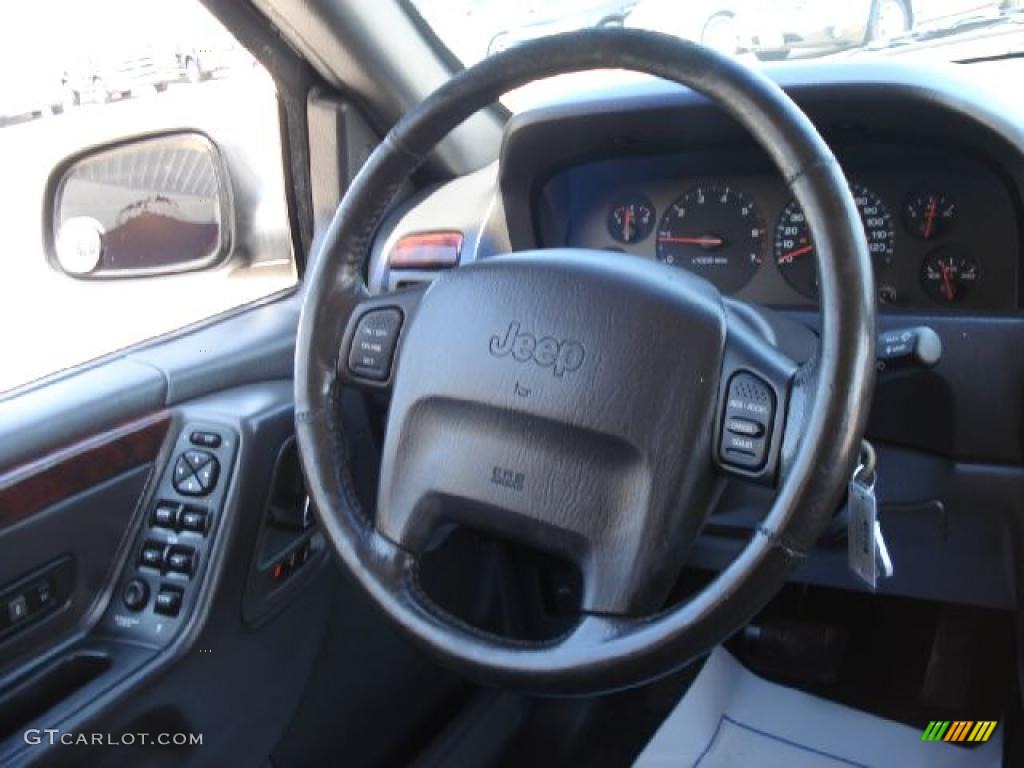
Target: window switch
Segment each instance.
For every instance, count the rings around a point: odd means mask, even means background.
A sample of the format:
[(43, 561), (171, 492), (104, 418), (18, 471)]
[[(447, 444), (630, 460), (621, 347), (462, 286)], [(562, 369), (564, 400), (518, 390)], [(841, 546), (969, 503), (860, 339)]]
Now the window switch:
[(187, 507), (181, 515), (181, 528), (184, 530), (204, 534), (206, 533), (208, 522), (208, 514), (206, 510)]
[(192, 547), (180, 546), (174, 546), (170, 548), (166, 561), (167, 567), (169, 571), (191, 576), (195, 567), (196, 553)]
[(139, 559), (139, 565), (157, 569), (161, 569), (164, 563), (164, 546), (161, 542), (147, 541), (142, 548)]
[(177, 527), (178, 509), (176, 505), (165, 502), (161, 502), (157, 504), (152, 516), (152, 525), (173, 530)]
[(178, 615), (181, 607), (183, 596), (182, 590), (173, 586), (162, 585), (156, 597), (154, 604), (154, 612), (173, 617)]

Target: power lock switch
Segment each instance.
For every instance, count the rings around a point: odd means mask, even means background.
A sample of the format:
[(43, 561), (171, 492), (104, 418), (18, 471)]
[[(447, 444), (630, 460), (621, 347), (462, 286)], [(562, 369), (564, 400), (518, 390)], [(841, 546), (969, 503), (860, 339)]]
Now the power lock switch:
[(741, 372), (733, 375), (728, 384), (726, 405), (719, 449), (720, 461), (726, 465), (749, 471), (757, 471), (765, 465), (769, 452), (769, 439), (775, 415), (775, 397), (770, 385), (749, 372)]
[(221, 445), (222, 439), (220, 435), (215, 433), (203, 431), (193, 431), (190, 436), (190, 442), (194, 445), (212, 448), (216, 448)]
[(353, 375), (377, 381), (385, 381), (390, 377), (393, 359), (399, 333), (402, 323), (402, 312), (396, 308), (384, 308), (368, 311), (358, 320), (352, 340), (348, 363), (349, 370)]

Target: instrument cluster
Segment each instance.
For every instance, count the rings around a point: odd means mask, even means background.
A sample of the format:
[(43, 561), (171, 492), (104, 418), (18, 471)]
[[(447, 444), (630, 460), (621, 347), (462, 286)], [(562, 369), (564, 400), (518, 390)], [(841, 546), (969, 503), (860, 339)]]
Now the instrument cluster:
[[(817, 303), (818, 279), (814, 244), (803, 210), (777, 175), (766, 168), (761, 172), (735, 172), (737, 157), (715, 163), (714, 156), (691, 154), (610, 159), (571, 168), (549, 182), (541, 215), (565, 217), (564, 226), (541, 225), (541, 232), (558, 233), (563, 245), (621, 251), (658, 260), (704, 277), (726, 294), (770, 305), (811, 305)], [(1018, 309), (1019, 249), (1014, 205), (1004, 184), (990, 169), (967, 158), (921, 149), (896, 153), (861, 150), (842, 159), (871, 254), (880, 306), (893, 308), (1001, 311)], [(723, 166), (723, 172), (707, 173), (707, 167)]]

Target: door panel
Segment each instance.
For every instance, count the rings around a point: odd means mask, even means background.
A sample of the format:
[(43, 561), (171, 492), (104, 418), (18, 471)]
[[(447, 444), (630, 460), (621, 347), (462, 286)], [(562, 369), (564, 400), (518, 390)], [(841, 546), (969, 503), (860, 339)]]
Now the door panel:
[(170, 415), (162, 411), (77, 443), (0, 475), (0, 532), (45, 507), (99, 484), (123, 471), (154, 460), (169, 426)]
[[(46, 583), (54, 591), (50, 605), (0, 638), (0, 764), (48, 760), (96, 762), (95, 751), (26, 744), (22, 733), (31, 728), (75, 731), (87, 726), (105, 731), (125, 727), (203, 733), (203, 749), (174, 751), (174, 763), (216, 764), (212, 757), (245, 747), (254, 755), (268, 756), (299, 698), (322, 635), (329, 581), (324, 574), (325, 552), (315, 528), (276, 534), (284, 541), (310, 542), (305, 558), (287, 578), (258, 581), (271, 599), (255, 625), (244, 622), (240, 605), (252, 579), (256, 542), (265, 537), (267, 501), (276, 460), (293, 433), (292, 385), (287, 379), (228, 388), (108, 431), (0, 474), (0, 499), (6, 524), (0, 531), (0, 589), (12, 584), (20, 597)], [(211, 486), (193, 495), (175, 480), (179, 458), (196, 448), (217, 457), (219, 470)], [(225, 712), (250, 705), (268, 688), (275, 692), (271, 700), (246, 712), (266, 720), (259, 739), (224, 731)], [(161, 611), (155, 597), (168, 587), (182, 596), (174, 616)], [(127, 604), (128, 582), (145, 581), (148, 596), (141, 608)], [(156, 569), (141, 560), (143, 544), (161, 544), (164, 562)], [(201, 507), (208, 513), (207, 525), (201, 532), (185, 523), (184, 512)], [(176, 569), (170, 555), (185, 548), (195, 556), (188, 573)], [(156, 520), (156, 508), (169, 502), (179, 505), (179, 517), (170, 523)], [(130, 765), (138, 753), (114, 749), (102, 759)], [(222, 440), (212, 448), (204, 436), (213, 432)], [(159, 674), (173, 664), (174, 676)], [(209, 386), (225, 377), (212, 374)]]
[[(0, 533), (0, 587), (4, 593), (0, 626), (0, 675), (28, 657), (42, 655), (74, 634), (111, 579), (124, 531), (128, 529), (154, 465), (150, 463), (132, 469), (21, 520), (18, 524), (5, 527)], [(29, 614), (12, 623), (7, 615), (9, 602), (21, 595), (26, 595)], [(46, 601), (39, 601), (37, 591), (40, 583), (52, 593)], [(69, 574), (49, 573), (55, 567), (59, 570), (62, 559), (68, 563)]]

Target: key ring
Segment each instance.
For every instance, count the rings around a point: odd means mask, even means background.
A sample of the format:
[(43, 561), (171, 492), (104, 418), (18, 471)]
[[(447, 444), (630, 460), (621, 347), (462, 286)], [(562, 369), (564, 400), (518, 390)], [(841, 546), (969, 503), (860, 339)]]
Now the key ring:
[(860, 452), (860, 462), (853, 474), (853, 480), (865, 486), (871, 491), (874, 487), (876, 479), (877, 454), (871, 443), (866, 440), (862, 440)]

